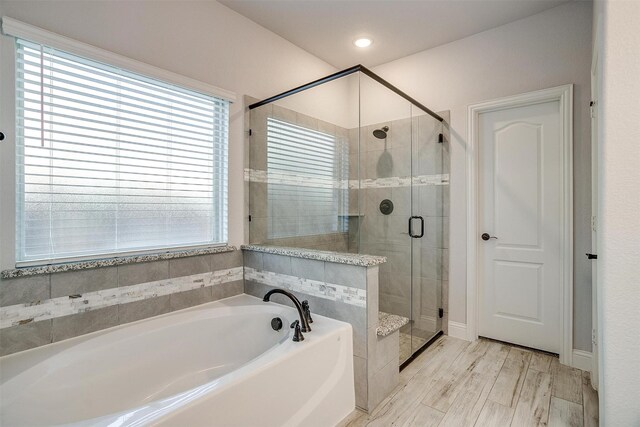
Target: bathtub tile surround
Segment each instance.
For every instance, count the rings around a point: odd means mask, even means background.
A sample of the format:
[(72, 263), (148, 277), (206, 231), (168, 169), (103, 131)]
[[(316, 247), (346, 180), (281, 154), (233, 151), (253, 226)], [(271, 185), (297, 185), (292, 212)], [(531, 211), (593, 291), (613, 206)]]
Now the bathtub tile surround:
[[(357, 406), (365, 410), (371, 410), (398, 384), (399, 331), (388, 323), (384, 337), (378, 337), (378, 280), (379, 266), (385, 262), (385, 257), (380, 257), (303, 249), (255, 245), (246, 245), (242, 247), (244, 253), (245, 293), (261, 298), (270, 290), (276, 287), (290, 290), (301, 300), (308, 300), (313, 313), (351, 323), (353, 330), (353, 357)], [(290, 306), (290, 301), (281, 295), (273, 295), (271, 301)]]
[[(143, 257), (129, 257), (90, 263), (70, 264), (59, 266), (27, 268), (26, 273), (10, 271), (4, 273), (0, 285), (0, 355), (5, 355), (118, 325), (127, 323), (243, 293), (243, 272), (241, 251), (226, 245), (224, 249), (220, 247)], [(97, 267), (88, 269), (89, 264)]]

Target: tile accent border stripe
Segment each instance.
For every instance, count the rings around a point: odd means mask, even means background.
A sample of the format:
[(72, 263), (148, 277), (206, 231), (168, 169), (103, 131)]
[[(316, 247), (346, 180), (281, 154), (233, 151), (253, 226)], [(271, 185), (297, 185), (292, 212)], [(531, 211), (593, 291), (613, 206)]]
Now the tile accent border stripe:
[(110, 306), (122, 304), (168, 295), (200, 288), (209, 287), (236, 281), (243, 280), (243, 266), (223, 270), (133, 285), (90, 292), (80, 295), (67, 296), (54, 298), (30, 304), (18, 304), (0, 308), (0, 329), (75, 314), (82, 313)]
[(244, 267), (244, 272), (245, 280), (252, 281), (265, 285), (276, 287), (284, 288), (288, 290), (300, 292), (308, 295), (348, 304), (359, 307), (366, 308), (366, 290), (362, 289), (344, 286), (335, 284), (267, 271), (259, 270), (249, 267)]
[(76, 262), (63, 263), (32, 267), (27, 267), (5, 270), (0, 273), (1, 279), (9, 279), (36, 275), (88, 269), (137, 263), (141, 263), (203, 255), (214, 254), (234, 251), (237, 247), (227, 245), (216, 246), (178, 251), (170, 251), (161, 253), (118, 257)]
[(415, 186), (426, 186), (449, 185), (449, 174), (439, 174), (396, 177), (390, 177), (370, 179), (354, 180), (333, 180), (329, 185), (327, 180), (315, 180), (303, 175), (268, 172), (263, 170), (245, 169), (245, 181), (262, 183), (281, 184), (306, 187), (327, 187), (327, 185), (334, 188), (343, 189), (388, 188)]

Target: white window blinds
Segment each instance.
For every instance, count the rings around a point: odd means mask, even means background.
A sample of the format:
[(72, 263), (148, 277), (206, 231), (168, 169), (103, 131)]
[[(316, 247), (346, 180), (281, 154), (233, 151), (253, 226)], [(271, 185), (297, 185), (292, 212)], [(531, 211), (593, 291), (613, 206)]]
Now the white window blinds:
[(267, 118), (267, 162), (268, 174), (267, 197), (270, 220), (268, 228), (268, 238), (272, 239), (333, 233), (346, 231), (340, 214), (346, 211), (348, 180), (342, 179), (348, 175), (348, 146), (333, 135), (321, 132), (272, 118)]
[(223, 243), (227, 242), (227, 166), (229, 102), (41, 45), (18, 39), (16, 63), (17, 162), (17, 262), (51, 261), (170, 248)]

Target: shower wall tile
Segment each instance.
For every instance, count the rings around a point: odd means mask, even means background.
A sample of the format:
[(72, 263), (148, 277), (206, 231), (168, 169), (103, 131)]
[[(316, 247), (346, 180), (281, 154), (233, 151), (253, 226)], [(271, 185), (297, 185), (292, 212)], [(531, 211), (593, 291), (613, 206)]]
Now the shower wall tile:
[(367, 288), (367, 323), (369, 327), (373, 324), (378, 317), (379, 307), (379, 299), (380, 295), (379, 290), (379, 269), (378, 265), (373, 267), (368, 267), (366, 272)]
[(50, 298), (50, 275), (38, 275), (6, 280), (0, 280), (0, 306), (7, 306), (17, 304), (30, 304)]
[(253, 217), (253, 215), (251, 219), (250, 226), (249, 239), (250, 243), (264, 243), (267, 239), (268, 218), (264, 217)]
[(267, 135), (266, 131), (254, 130), (252, 128), (252, 133), (249, 145), (249, 163), (248, 168), (255, 170), (259, 170), (263, 171), (267, 169)]
[(159, 315), (165, 314), (171, 312), (170, 295), (162, 296), (145, 300), (122, 304), (118, 308), (118, 322), (121, 324), (128, 323)]
[(244, 280), (238, 280), (231, 282), (223, 283), (219, 285), (212, 287), (211, 292), (212, 292), (211, 301), (216, 301), (222, 299), (227, 298), (238, 295), (244, 293)]
[(367, 359), (355, 355), (353, 359), (354, 367), (355, 402), (357, 407), (366, 411), (368, 403), (368, 395), (367, 391), (368, 386), (367, 369)]
[(89, 311), (82, 313), (56, 318), (53, 319), (52, 328), (52, 342), (55, 342), (97, 331), (118, 325), (118, 306), (111, 306), (103, 308)]
[(324, 261), (312, 260), (300, 258), (291, 258), (291, 275), (299, 277), (304, 277), (312, 280), (325, 281), (325, 271), (325, 265)]
[(10, 327), (3, 329), (0, 334), (0, 356), (3, 356), (37, 347), (51, 343), (52, 333), (52, 320), (36, 322)]
[(81, 294), (116, 287), (118, 282), (118, 267), (106, 267), (86, 270), (72, 271), (52, 274), (50, 277), (51, 283), (51, 298)]
[[(399, 383), (399, 374), (398, 361), (394, 360), (389, 362), (386, 366), (377, 372), (373, 373), (369, 370), (368, 391), (368, 408), (374, 409), (386, 396), (388, 396)], [(396, 331), (394, 335), (399, 334)]]
[(443, 280), (449, 280), (449, 250), (447, 249), (443, 249), (442, 252), (442, 276), (441, 276)]
[(325, 282), (362, 289), (366, 289), (367, 281), (366, 268), (358, 266), (343, 264), (338, 264), (330, 263), (325, 265)]
[(399, 353), (399, 333), (394, 333), (384, 336), (377, 336), (377, 325), (368, 329), (368, 351), (369, 371), (378, 372), (384, 368), (388, 363), (392, 362), (398, 363)]
[(157, 281), (169, 278), (169, 260), (162, 261), (159, 261), (147, 263), (122, 265), (117, 267), (118, 271), (118, 287), (127, 286), (142, 283)]
[(169, 260), (169, 278), (174, 278), (204, 273), (211, 271), (211, 255), (203, 255), (194, 257), (175, 259)]
[(203, 304), (212, 300), (212, 290), (210, 286), (200, 288), (176, 293), (170, 295), (170, 305), (171, 311), (179, 310), (197, 305)]
[(249, 251), (242, 251), (244, 259), (244, 267), (252, 268), (258, 270), (263, 270), (263, 253), (259, 252)]
[(218, 254), (212, 256), (212, 266), (211, 271), (214, 271), (230, 269), (236, 267), (241, 267), (243, 264), (243, 258), (242, 251), (238, 250), (234, 251)]
[(267, 199), (267, 183), (257, 182), (249, 182), (249, 189), (251, 196), (249, 208), (249, 212), (252, 216), (259, 217), (268, 217), (267, 208), (268, 204)]
[(262, 132), (266, 133), (267, 127), (267, 118), (272, 115), (273, 108), (273, 104), (268, 104), (249, 111), (250, 117), (250, 129), (254, 132)]
[(293, 110), (282, 107), (276, 104), (272, 104), (273, 106), (273, 117), (280, 120), (290, 123), (297, 123), (297, 113)]
[(269, 271), (280, 274), (291, 275), (292, 268), (291, 265), (291, 257), (280, 255), (264, 253), (263, 256), (263, 268), (265, 271)]
[[(328, 122), (317, 119), (316, 120), (317, 124), (316, 125), (316, 129), (320, 132), (322, 132), (331, 135), (338, 136), (337, 133), (337, 129), (340, 129), (336, 125)], [(299, 122), (297, 123), (303, 126), (304, 126), (303, 122)]]
[(419, 266), (418, 269), (414, 268), (414, 272), (421, 277), (427, 278), (440, 279), (442, 278), (442, 250), (435, 248), (428, 248), (424, 247), (414, 252), (414, 266)]

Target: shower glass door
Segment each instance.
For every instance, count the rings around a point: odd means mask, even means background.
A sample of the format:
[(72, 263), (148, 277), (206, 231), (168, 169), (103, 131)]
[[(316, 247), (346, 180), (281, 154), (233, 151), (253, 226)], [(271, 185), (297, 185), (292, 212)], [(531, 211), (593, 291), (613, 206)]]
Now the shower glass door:
[(444, 174), (443, 161), (445, 143), (440, 136), (443, 132), (442, 123), (415, 106), (412, 106), (412, 157), (411, 214), (412, 218), (411, 235), (412, 256), (411, 317), (411, 352), (413, 353), (422, 347), (442, 329), (442, 300), (443, 266), (446, 259), (444, 232), (445, 219), (443, 202), (445, 194), (448, 194), (448, 175)]
[(442, 144), (438, 142), (442, 127), (439, 121), (398, 95), (365, 76), (360, 77), (360, 131), (359, 135), (360, 177), (360, 208), (361, 220), (359, 253), (385, 256), (388, 261), (379, 267), (379, 308), (381, 312), (407, 317), (410, 321), (400, 329), (400, 365), (442, 329), (440, 314), (442, 291), (443, 229)]

